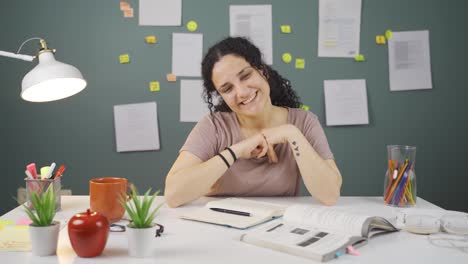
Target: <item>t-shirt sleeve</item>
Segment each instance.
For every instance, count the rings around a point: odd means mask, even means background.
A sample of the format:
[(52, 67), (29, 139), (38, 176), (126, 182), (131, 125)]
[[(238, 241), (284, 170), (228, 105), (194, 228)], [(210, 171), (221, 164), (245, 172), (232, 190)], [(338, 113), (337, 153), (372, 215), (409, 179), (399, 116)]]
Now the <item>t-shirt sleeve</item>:
[(315, 151), (324, 159), (334, 159), (333, 153), (331, 152), (326, 136), (317, 116), (310, 112), (306, 112), (304, 123), (304, 127), (303, 132), (304, 135), (311, 144)]
[(186, 141), (180, 150), (179, 153), (183, 151), (187, 151), (197, 156), (203, 161), (207, 160), (214, 156), (217, 152), (217, 143), (216, 128), (209, 113), (199, 121), (192, 130), (186, 140)]

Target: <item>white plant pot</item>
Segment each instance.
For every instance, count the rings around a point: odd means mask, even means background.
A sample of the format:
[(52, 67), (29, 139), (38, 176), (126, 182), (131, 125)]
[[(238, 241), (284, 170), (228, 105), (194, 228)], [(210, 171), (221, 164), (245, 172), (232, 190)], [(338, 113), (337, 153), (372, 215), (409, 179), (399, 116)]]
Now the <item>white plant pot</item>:
[(58, 237), (60, 229), (60, 224), (58, 221), (54, 221), (51, 226), (37, 226), (29, 225), (29, 229), (30, 237), (32, 245), (32, 254), (38, 256), (44, 256), (55, 255), (57, 249)]
[(135, 228), (127, 226), (126, 232), (128, 237), (128, 243), (129, 255), (132, 257), (143, 258), (152, 256), (156, 237), (155, 237), (157, 226), (155, 225), (149, 228)]

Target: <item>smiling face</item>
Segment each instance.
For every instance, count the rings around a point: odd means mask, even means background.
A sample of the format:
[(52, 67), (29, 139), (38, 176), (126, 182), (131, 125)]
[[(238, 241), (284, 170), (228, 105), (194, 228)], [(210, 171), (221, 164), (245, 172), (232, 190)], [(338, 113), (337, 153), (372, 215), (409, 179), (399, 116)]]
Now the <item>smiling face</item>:
[(219, 61), (215, 63), (212, 72), (212, 81), (216, 89), (231, 110), (237, 114), (249, 116), (254, 116), (262, 112), (267, 106), (271, 106), (270, 91), (269, 85), (264, 75), (257, 69), (251, 66), (244, 58), (230, 54), (222, 57)]

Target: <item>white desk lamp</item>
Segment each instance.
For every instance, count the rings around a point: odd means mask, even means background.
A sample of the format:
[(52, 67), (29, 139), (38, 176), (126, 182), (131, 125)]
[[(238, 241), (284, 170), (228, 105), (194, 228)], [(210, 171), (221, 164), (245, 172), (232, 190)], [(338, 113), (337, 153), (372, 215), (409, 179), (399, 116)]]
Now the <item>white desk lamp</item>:
[[(38, 38), (32, 38), (25, 41), (20, 47), (17, 53), (15, 53), (0, 51), (0, 56), (4, 56), (29, 61), (33, 61), (35, 57), (38, 57), (38, 65), (25, 75), (22, 81), (22, 87), (21, 96), (24, 100), (32, 102), (47, 102), (62, 99), (78, 93), (86, 87), (86, 83), (80, 71), (73, 66), (55, 60), (54, 56), (55, 50), (49, 49), (44, 39)], [(39, 40), (41, 44), (41, 48), (36, 56), (18, 54), (24, 44), (33, 39)]]

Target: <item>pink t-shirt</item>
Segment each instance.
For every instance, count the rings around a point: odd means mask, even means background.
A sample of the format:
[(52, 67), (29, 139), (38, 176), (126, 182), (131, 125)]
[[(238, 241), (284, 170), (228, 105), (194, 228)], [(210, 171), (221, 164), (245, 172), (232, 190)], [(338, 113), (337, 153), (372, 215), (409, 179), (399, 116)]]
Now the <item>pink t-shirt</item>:
[[(270, 164), (267, 157), (247, 159), (238, 159), (214, 185), (209, 195), (252, 196), (297, 196), (299, 191), (300, 173), (292, 151), (288, 144), (276, 144), (274, 149), (278, 157), (279, 162), (275, 164)], [(187, 151), (199, 157), (202, 161), (206, 161), (225, 149), (225, 148), (243, 140), (243, 136), (235, 112), (216, 112), (207, 115), (194, 127), (180, 151)], [(310, 112), (294, 108), (288, 108), (288, 123), (296, 126), (308, 140), (317, 153), (324, 159), (333, 159), (333, 155), (330, 149), (324, 132), (316, 115)]]

